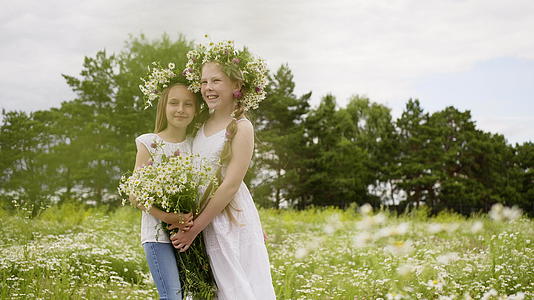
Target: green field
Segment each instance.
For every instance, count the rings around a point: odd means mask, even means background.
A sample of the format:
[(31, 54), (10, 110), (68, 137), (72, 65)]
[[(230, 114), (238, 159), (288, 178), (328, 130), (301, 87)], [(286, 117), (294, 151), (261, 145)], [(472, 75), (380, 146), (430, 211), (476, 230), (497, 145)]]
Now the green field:
[[(303, 211), (281, 210), (260, 210), (264, 229), (269, 234), (268, 246), (272, 268), (273, 283), (279, 299), (479, 299), (532, 299), (534, 295), (534, 221), (524, 217), (511, 221), (496, 221), (485, 215), (467, 218), (452, 214), (443, 214), (428, 219), (423, 209), (407, 215), (395, 216), (385, 212), (362, 214), (353, 209), (309, 209)], [(128, 206), (108, 213), (102, 208), (94, 209), (65, 205), (58, 208), (50, 208), (37, 218), (29, 219), (0, 211), (2, 223), (0, 230), (0, 299), (157, 299), (157, 294), (149, 273), (139, 241), (140, 213)]]

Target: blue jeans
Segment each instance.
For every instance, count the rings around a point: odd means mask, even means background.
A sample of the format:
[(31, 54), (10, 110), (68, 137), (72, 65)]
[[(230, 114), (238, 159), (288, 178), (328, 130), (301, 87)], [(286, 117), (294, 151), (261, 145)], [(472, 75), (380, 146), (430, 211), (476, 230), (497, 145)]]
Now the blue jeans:
[(174, 249), (171, 243), (144, 242), (143, 246), (148, 264), (159, 294), (161, 300), (177, 300), (182, 299), (181, 287)]

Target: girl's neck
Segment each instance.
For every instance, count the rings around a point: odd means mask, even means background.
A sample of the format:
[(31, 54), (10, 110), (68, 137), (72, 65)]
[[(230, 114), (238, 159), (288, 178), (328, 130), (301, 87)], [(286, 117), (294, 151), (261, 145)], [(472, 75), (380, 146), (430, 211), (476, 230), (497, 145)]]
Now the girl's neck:
[(165, 129), (158, 133), (159, 136), (164, 140), (169, 142), (176, 143), (182, 142), (185, 140), (186, 136), (186, 128), (179, 128), (171, 126), (167, 126)]
[(231, 115), (234, 110), (235, 104), (231, 105), (228, 105), (223, 107), (217, 108), (215, 110), (210, 116), (209, 118), (211, 122), (218, 123), (225, 123), (229, 122), (232, 118)]

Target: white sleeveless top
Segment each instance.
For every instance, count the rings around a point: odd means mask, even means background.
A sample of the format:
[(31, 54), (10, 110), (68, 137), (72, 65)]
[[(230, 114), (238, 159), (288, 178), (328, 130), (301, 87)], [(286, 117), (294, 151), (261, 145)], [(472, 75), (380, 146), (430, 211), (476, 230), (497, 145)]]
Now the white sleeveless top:
[[(170, 156), (178, 150), (182, 153), (187, 154), (191, 154), (192, 137), (187, 137), (183, 142), (177, 143), (173, 143), (165, 141), (155, 133), (149, 133), (138, 136), (135, 141), (137, 145), (143, 144), (154, 158), (154, 163), (158, 165), (161, 161), (162, 155)], [(170, 243), (169, 236), (162, 230), (161, 221), (148, 213), (142, 210), (141, 231), (141, 244), (148, 242)], [(159, 143), (163, 143), (163, 147), (155, 149), (151, 146), (154, 142)]]

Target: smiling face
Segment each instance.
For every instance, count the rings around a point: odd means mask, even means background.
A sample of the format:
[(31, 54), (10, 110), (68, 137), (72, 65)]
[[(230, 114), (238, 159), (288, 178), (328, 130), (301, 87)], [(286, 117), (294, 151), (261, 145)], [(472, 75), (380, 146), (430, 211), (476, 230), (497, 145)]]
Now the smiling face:
[(220, 65), (216, 63), (210, 62), (202, 66), (201, 83), (201, 93), (204, 100), (207, 104), (210, 110), (215, 109), (216, 107), (220, 108), (225, 106), (234, 104), (233, 92), (239, 88), (239, 84), (231, 80), (223, 71)]
[(196, 96), (183, 85), (177, 85), (172, 87), (169, 91), (167, 98), (167, 102), (165, 112), (166, 112), (167, 126), (172, 126), (178, 128), (186, 128), (190, 124), (193, 119), (195, 115), (196, 109)]

